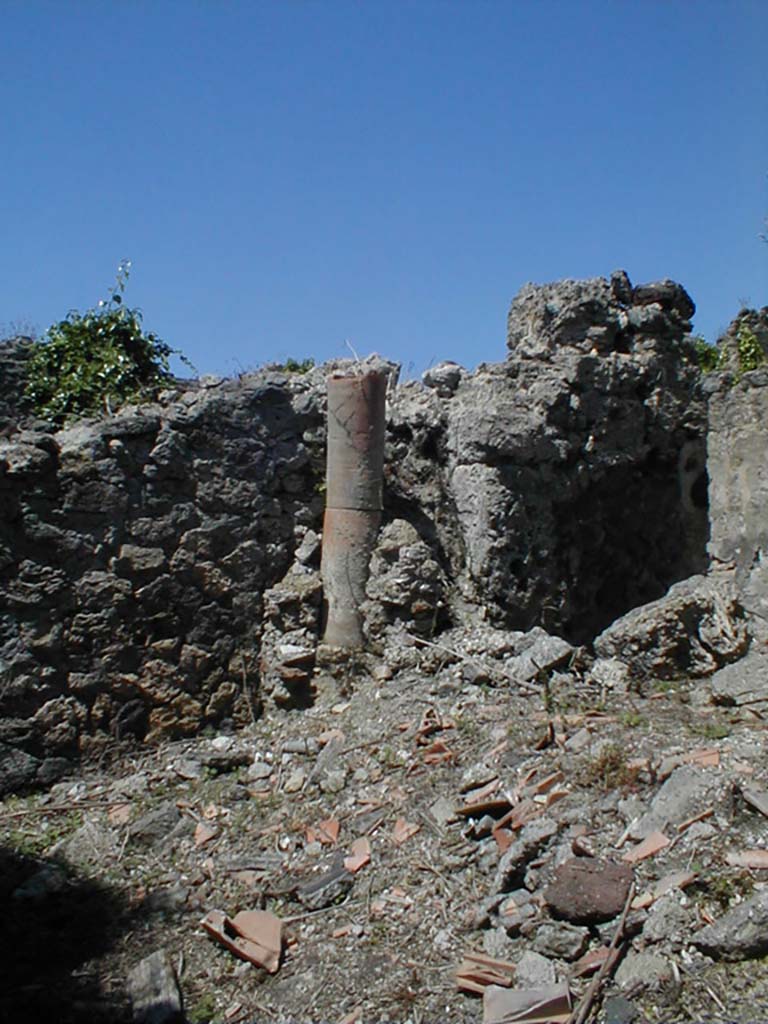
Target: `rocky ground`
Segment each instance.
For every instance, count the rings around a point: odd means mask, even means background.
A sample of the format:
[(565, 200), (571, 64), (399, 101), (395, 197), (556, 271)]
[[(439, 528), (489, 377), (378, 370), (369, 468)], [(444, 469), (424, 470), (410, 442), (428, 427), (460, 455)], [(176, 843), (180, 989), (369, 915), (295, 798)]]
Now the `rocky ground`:
[[(163, 950), (172, 1002), (176, 974), (187, 1022), (348, 1023), (585, 1019), (579, 1011), (605, 1023), (768, 1020), (768, 766), (764, 755), (767, 694), (742, 702), (707, 680), (631, 683), (619, 663), (604, 658), (597, 673), (582, 653), (541, 634), (526, 637), (481, 627), (444, 633), (434, 643), (392, 632), (381, 654), (319, 674), (314, 705), (299, 711), (271, 710), (248, 728), (155, 747), (124, 747), (48, 791), (0, 803), (3, 992), (0, 1020), (128, 1022), (141, 999), (135, 968), (150, 954)], [(236, 956), (199, 926), (207, 913), (267, 909), (282, 921), (279, 962), (272, 973)], [(534, 989), (555, 1001), (549, 1017), (515, 1016), (509, 994)], [(466, 959), (471, 953), (506, 962), (507, 966)]]

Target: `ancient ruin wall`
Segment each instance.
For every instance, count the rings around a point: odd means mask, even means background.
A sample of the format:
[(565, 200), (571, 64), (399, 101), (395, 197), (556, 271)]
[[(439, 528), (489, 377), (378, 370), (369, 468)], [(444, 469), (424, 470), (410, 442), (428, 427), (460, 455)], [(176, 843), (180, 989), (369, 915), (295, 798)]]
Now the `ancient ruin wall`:
[(321, 409), (298, 380), (263, 373), (246, 379), (186, 389), (162, 406), (129, 409), (111, 418), (52, 432), (39, 423), (4, 440), (0, 448), (0, 789), (4, 773), (31, 781), (54, 776), (70, 758), (111, 736), (183, 736), (226, 718), (248, 721), (258, 694), (257, 656), (264, 590), (283, 574), (304, 528), (320, 523), (323, 450)]
[[(246, 722), (262, 695), (260, 648), (265, 617), (279, 634), (289, 624), (312, 642), (320, 627), (316, 536), (322, 520), (325, 367), (303, 376), (264, 372), (237, 380), (185, 386), (156, 405), (58, 431), (33, 420), (6, 427), (0, 455), (0, 787), (54, 777), (71, 758), (118, 735), (145, 738), (185, 735), (226, 718)], [(686, 335), (693, 306), (683, 289), (669, 281), (634, 288), (624, 276), (525, 288), (511, 305), (508, 359), (470, 373), (450, 364), (389, 393), (385, 479), (385, 527), (369, 589), (373, 630), (397, 619), (422, 632), (480, 617), (520, 630), (538, 624), (571, 640), (586, 641), (615, 618), (704, 566), (707, 523), (703, 480), (705, 411)], [(8, 380), (18, 380), (19, 350), (10, 347)], [(304, 585), (303, 597), (285, 576)]]

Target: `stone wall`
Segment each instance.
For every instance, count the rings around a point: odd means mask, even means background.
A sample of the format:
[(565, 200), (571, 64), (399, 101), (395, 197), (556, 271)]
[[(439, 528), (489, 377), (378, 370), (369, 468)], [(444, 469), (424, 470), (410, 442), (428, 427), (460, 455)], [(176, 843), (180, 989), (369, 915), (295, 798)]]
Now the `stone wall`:
[[(19, 346), (0, 349), (0, 371), (9, 424), (0, 452), (0, 789), (52, 779), (74, 757), (98, 749), (114, 737), (179, 737), (223, 720), (248, 721), (264, 695), (286, 703), (309, 676), (322, 619), (317, 564), (323, 500), (325, 378), (330, 365), (301, 376), (265, 371), (236, 380), (181, 384), (155, 404), (60, 430), (30, 418), (14, 396), (19, 378)], [(680, 286), (668, 281), (633, 288), (623, 272), (605, 279), (525, 287), (511, 306), (506, 360), (470, 373), (451, 363), (435, 367), (419, 382), (389, 389), (385, 478), (385, 527), (374, 560), (367, 612), (370, 636), (399, 621), (421, 635), (482, 619), (516, 630), (539, 625), (572, 641), (586, 642), (626, 610), (663, 595), (670, 584), (706, 567), (705, 408), (687, 334), (694, 305)]]
[(413, 521), (435, 549), (456, 589), (453, 596), (457, 614), (481, 613), (497, 624), (523, 630), (538, 624), (573, 641), (584, 643), (626, 610), (661, 596), (672, 583), (705, 568), (707, 528), (705, 458), (705, 408), (687, 334), (694, 305), (683, 289), (669, 280), (635, 288), (621, 271), (611, 278), (525, 287), (511, 305), (508, 325), (509, 355), (504, 363), (483, 365), (473, 375), (449, 364), (425, 374), (428, 389), (412, 383), (398, 390), (391, 413), (388, 477), (391, 505)]
[(226, 718), (247, 721), (259, 696), (257, 661), (263, 592), (282, 576), (306, 528), (319, 525), (323, 463), (322, 408), (300, 379), (267, 373), (167, 394), (162, 405), (126, 409), (112, 418), (53, 431), (38, 423), (0, 443), (0, 752), (15, 749), (9, 774), (31, 781), (51, 777), (72, 757), (113, 737), (183, 736)]
[(768, 456), (768, 369), (759, 369), (744, 374), (736, 383), (729, 374), (715, 375), (708, 381), (710, 426), (708, 437), (708, 459), (711, 530), (709, 553), (714, 563), (734, 564), (740, 602), (754, 621), (753, 632), (768, 643)]

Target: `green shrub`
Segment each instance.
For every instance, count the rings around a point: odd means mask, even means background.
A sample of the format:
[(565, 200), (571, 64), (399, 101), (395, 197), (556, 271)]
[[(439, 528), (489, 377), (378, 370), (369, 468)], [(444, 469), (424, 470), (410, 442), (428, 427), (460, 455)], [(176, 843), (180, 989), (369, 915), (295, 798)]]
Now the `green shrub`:
[(114, 407), (126, 402), (156, 397), (158, 390), (172, 380), (168, 358), (177, 352), (153, 333), (143, 332), (141, 311), (124, 307), (122, 298), (130, 271), (130, 261), (121, 261), (109, 299), (84, 313), (72, 310), (65, 319), (49, 328), (43, 341), (37, 343), (27, 365), (26, 394), (40, 415), (57, 423), (76, 417), (104, 410), (111, 413)]
[(739, 375), (765, 365), (768, 360), (757, 336), (747, 323), (742, 321), (737, 330), (737, 343)]
[(722, 369), (723, 353), (717, 346), (709, 344), (702, 336), (694, 336), (692, 340), (693, 342), (696, 361), (699, 367), (703, 373), (710, 373)]

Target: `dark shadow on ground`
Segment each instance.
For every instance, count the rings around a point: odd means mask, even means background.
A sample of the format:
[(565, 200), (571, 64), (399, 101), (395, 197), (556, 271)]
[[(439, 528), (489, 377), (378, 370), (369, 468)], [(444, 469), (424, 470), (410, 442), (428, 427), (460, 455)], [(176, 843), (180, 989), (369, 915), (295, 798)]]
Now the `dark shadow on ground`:
[[(0, 1003), (0, 1024), (37, 1021), (53, 1024), (121, 1024), (131, 1021), (130, 1006), (124, 993), (103, 991), (93, 961), (109, 950), (121, 933), (127, 929), (132, 912), (115, 890), (92, 880), (77, 879), (49, 859), (28, 857), (6, 847), (0, 847), (0, 971), (3, 981)], [(19, 899), (18, 888), (30, 882), (42, 869), (55, 878), (41, 891)]]

